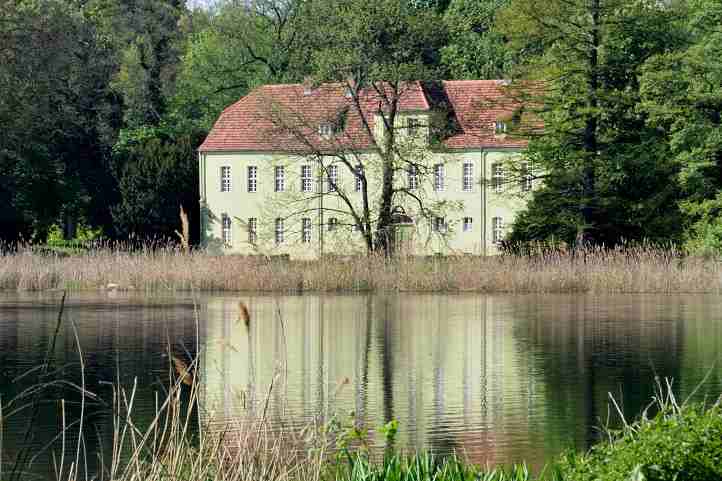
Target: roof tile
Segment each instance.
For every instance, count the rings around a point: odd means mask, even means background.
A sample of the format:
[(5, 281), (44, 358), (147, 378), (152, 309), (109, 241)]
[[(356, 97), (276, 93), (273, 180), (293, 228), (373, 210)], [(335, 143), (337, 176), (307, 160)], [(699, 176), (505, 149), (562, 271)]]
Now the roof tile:
[[(369, 123), (368, 127), (373, 133), (376, 112), (384, 106), (383, 93), (368, 88), (360, 94), (360, 104), (364, 115), (359, 115), (351, 99), (345, 96), (345, 87), (341, 84), (323, 84), (309, 91), (301, 84), (265, 85), (255, 89), (222, 112), (199, 150), (204, 152), (219, 151), (255, 151), (298, 152), (336, 149), (340, 148), (361, 150), (371, 148), (372, 140), (363, 121), (365, 118)], [(442, 141), (449, 149), (498, 148), (523, 148), (528, 143), (523, 139), (495, 135), (495, 120), (508, 117), (519, 104), (506, 99), (502, 80), (472, 80), (468, 81), (445, 81), (438, 84), (424, 84), (415, 81), (405, 84), (399, 98), (399, 110), (403, 112), (416, 111), (429, 111), (436, 108), (445, 108), (455, 127)], [(342, 133), (330, 139), (318, 135), (318, 126), (325, 121), (344, 126)]]

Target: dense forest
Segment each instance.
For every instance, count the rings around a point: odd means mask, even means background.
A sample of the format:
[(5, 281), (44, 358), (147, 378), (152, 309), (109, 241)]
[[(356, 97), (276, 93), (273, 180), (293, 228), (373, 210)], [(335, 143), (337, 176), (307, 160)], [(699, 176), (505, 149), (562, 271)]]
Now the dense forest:
[(533, 134), (526, 154), (545, 181), (508, 234), (513, 241), (587, 239), (611, 245), (626, 240), (681, 244), (695, 251), (722, 251), (722, 0), (299, 0), (223, 0), (191, 8), (184, 0), (0, 0), (0, 240), (43, 242), (51, 235), (121, 239), (175, 238), (180, 204), (190, 213), (193, 234), (198, 234), (197, 148), (220, 111), (254, 87), (268, 83), (336, 80), (350, 64), (359, 68), (395, 65), (384, 58), (417, 57), (424, 65), (408, 68), (408, 75), (428, 80), (506, 78), (537, 87), (525, 93), (545, 123), (543, 133)]

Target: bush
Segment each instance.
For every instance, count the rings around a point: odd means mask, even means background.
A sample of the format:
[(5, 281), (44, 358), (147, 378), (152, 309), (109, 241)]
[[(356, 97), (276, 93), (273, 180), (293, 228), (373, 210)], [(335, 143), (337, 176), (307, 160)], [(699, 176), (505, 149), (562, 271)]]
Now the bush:
[(722, 410), (719, 405), (707, 409), (701, 406), (689, 406), (681, 408), (674, 406), (664, 407), (653, 419), (642, 419), (612, 436), (610, 442), (602, 442), (583, 455), (570, 455), (562, 460), (560, 467), (564, 480), (575, 481), (709, 481), (722, 479)]

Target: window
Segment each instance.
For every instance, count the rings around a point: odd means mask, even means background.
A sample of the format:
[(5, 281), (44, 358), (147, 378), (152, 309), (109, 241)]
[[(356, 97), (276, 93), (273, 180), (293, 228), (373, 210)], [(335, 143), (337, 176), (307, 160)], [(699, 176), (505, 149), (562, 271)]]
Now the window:
[(281, 218), (276, 218), (275, 223), (275, 241), (276, 245), (278, 245), (284, 242), (284, 220)]
[(337, 186), (338, 180), (338, 165), (330, 165), (327, 170), (328, 176), (328, 191), (331, 192), (335, 191)]
[(232, 242), (232, 227), (231, 218), (226, 214), (222, 214), (221, 218), (222, 224), (222, 240), (225, 245), (230, 245)]
[(507, 126), (506, 122), (499, 120), (498, 119), (495, 123), (495, 134), (497, 135), (501, 135), (506, 133), (507, 131)]
[(302, 242), (305, 243), (310, 243), (311, 241), (311, 219), (309, 218), (302, 218)]
[(407, 132), (409, 136), (413, 136), (417, 135), (418, 132), (421, 125), (421, 124), (418, 118), (415, 118), (411, 117), (406, 119)]
[(336, 230), (336, 229), (338, 225), (338, 219), (333, 217), (332, 217), (328, 219), (327, 228), (329, 232)]
[(415, 165), (410, 165), (407, 170), (408, 177), (407, 188), (410, 190), (416, 190), (418, 187), (418, 167)]
[(231, 192), (231, 166), (222, 166), (220, 171), (221, 175), (220, 192)]
[(473, 219), (470, 217), (464, 217), (463, 220), (463, 232), (471, 232), (473, 229)]
[(248, 234), (248, 242), (252, 244), (256, 244), (257, 240), (257, 218), (249, 218), (247, 226)]
[(312, 170), (310, 165), (301, 165), (301, 192), (312, 192), (313, 188)]
[(521, 165), (521, 169), (520, 188), (523, 192), (529, 192), (532, 188), (532, 176), (530, 171), (528, 162), (523, 162)]
[(356, 170), (355, 189), (358, 192), (362, 190), (362, 179), (364, 176), (364, 166), (360, 164), (356, 166)]
[(434, 164), (434, 191), (444, 191), (444, 164)]
[(503, 219), (500, 217), (493, 217), (492, 220), (492, 242), (496, 244), (496, 243), (500, 243), (503, 239), (504, 229)]
[(503, 165), (500, 163), (495, 163), (491, 165), (492, 175), (492, 187), (495, 192), (502, 192), (502, 187), (505, 181), (505, 175)]
[(284, 177), (285, 175), (285, 171), (284, 166), (275, 166), (275, 183), (274, 188), (275, 192), (283, 192), (285, 189), (285, 181)]
[(247, 171), (247, 192), (257, 192), (257, 166), (248, 166)]
[(334, 131), (333, 126), (330, 122), (324, 122), (319, 125), (318, 132), (321, 137), (328, 138), (332, 136)]
[(444, 217), (436, 217), (433, 219), (432, 230), (435, 232), (443, 233), (446, 232), (447, 228)]
[(469, 192), (473, 190), (473, 163), (463, 163), (462, 190)]

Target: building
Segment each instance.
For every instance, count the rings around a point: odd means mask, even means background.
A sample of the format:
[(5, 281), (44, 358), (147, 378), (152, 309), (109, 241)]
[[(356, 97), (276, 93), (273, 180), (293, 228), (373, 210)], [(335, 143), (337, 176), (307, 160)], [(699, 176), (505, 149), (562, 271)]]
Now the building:
[[(313, 258), (323, 254), (348, 254), (365, 252), (365, 228), (373, 225), (382, 193), (384, 171), (393, 172), (393, 208), (408, 214), (414, 224), (407, 226), (405, 250), (410, 254), (494, 254), (533, 185), (530, 170), (517, 156), (526, 146), (526, 140), (510, 133), (520, 121), (522, 108), (508, 97), (505, 81), (479, 80), (475, 81), (411, 82), (392, 87), (352, 89), (351, 84), (294, 84), (261, 86), (224, 110), (199, 150), (202, 240), (211, 253), (290, 255), (295, 258)], [(390, 157), (381, 155), (388, 151), (396, 152)]]

